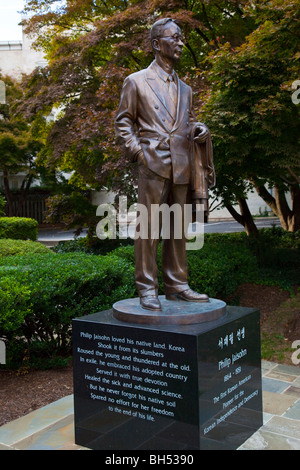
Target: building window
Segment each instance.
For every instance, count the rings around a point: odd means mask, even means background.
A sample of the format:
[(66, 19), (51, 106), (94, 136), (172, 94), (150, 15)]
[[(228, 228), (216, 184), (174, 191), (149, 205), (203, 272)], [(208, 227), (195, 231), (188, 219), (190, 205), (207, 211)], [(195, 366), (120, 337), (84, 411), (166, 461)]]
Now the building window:
[(22, 42), (18, 41), (10, 41), (6, 42), (0, 41), (0, 51), (15, 51), (22, 50)]

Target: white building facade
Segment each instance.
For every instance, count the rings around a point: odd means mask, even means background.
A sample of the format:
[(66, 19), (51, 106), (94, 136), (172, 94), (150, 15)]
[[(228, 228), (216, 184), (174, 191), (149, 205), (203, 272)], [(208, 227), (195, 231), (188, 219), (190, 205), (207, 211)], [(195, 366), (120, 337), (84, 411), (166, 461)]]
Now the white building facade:
[(32, 46), (33, 39), (23, 33), (21, 41), (0, 41), (0, 70), (3, 75), (7, 75), (18, 80), (22, 77), (22, 74), (29, 74), (37, 67), (46, 65), (47, 63), (44, 57), (44, 52), (35, 50)]
[[(8, 76), (16, 80), (20, 80), (23, 74), (29, 74), (37, 67), (42, 67), (47, 64), (42, 51), (38, 51), (33, 48), (33, 38), (25, 35), (23, 30), (22, 37), (22, 41), (0, 41), (0, 71), (3, 76)], [(10, 189), (20, 189), (24, 178), (27, 175), (21, 173), (17, 175), (10, 175), (9, 180)], [(0, 188), (3, 188), (3, 176), (0, 171)], [(1, 96), (5, 96), (5, 92), (2, 91)], [(4, 86), (3, 82), (1, 85)]]

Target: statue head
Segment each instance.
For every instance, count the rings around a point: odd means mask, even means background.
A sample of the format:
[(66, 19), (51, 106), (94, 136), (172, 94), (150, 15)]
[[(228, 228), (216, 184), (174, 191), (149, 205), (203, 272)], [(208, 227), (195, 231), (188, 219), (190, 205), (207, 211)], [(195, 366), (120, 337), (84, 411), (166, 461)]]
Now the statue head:
[(156, 55), (160, 55), (169, 59), (175, 62), (179, 60), (181, 55), (183, 46), (183, 42), (182, 33), (180, 28), (176, 21), (171, 18), (166, 18), (158, 20), (154, 23), (150, 31), (150, 37), (152, 48), (155, 54)]

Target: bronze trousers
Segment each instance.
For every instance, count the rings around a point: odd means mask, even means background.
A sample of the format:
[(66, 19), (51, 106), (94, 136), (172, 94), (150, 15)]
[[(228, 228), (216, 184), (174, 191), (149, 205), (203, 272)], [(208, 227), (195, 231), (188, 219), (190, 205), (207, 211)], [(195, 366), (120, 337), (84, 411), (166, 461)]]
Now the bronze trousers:
[[(140, 297), (158, 293), (158, 279), (157, 252), (160, 239), (159, 235), (161, 226), (168, 225), (169, 233), (162, 233), (162, 270), (165, 294), (169, 294), (182, 291), (189, 288), (187, 280), (188, 273), (187, 267), (184, 207), (187, 197), (188, 185), (182, 184), (173, 184), (172, 180), (161, 178), (142, 164), (139, 167), (138, 204), (143, 206), (143, 211), (137, 210), (137, 226), (135, 244), (135, 279), (138, 292)], [(152, 210), (163, 204), (171, 205), (176, 204), (178, 211), (170, 211), (170, 224), (160, 217), (159, 232), (153, 233), (154, 219), (157, 228), (157, 212)], [(179, 238), (177, 233), (182, 234)]]

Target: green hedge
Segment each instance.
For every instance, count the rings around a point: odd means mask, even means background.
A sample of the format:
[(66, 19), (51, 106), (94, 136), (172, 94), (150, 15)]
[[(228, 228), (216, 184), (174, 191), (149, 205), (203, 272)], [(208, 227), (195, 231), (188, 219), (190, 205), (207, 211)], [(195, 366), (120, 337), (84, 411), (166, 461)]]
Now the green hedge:
[(117, 238), (115, 239), (109, 239), (101, 240), (95, 237), (84, 237), (74, 240), (62, 241), (57, 244), (52, 250), (57, 253), (65, 253), (80, 252), (90, 254), (101, 255), (105, 255), (121, 246), (133, 245), (134, 241), (130, 238), (121, 240)]
[[(226, 299), (233, 294), (240, 284), (251, 282), (258, 284), (278, 286), (293, 293), (294, 286), (299, 285), (300, 273), (300, 231), (293, 233), (287, 232), (279, 227), (260, 229), (258, 238), (248, 237), (245, 232), (229, 233), (217, 233), (205, 234), (205, 240), (203, 248), (198, 251), (187, 251), (189, 274), (189, 282), (192, 288), (206, 293), (213, 297)], [(120, 247), (112, 252), (134, 264), (134, 249), (130, 247)], [(160, 291), (162, 294), (162, 280), (160, 274)], [(161, 274), (160, 254), (159, 252), (158, 261)]]
[(38, 231), (38, 223), (35, 219), (16, 217), (0, 217), (0, 239), (30, 240), (34, 241), (37, 239)]
[(44, 245), (39, 243), (28, 240), (18, 240), (4, 239), (0, 239), (0, 257), (9, 256), (19, 255), (23, 255), (32, 253), (49, 253), (50, 249)]
[[(136, 296), (134, 277), (134, 266), (135, 262), (133, 245), (121, 246), (105, 256), (82, 253), (55, 253), (35, 242), (0, 240), (0, 251), (4, 248), (4, 256), (0, 256), (0, 336), (7, 340), (7, 353), (9, 364), (19, 366), (25, 357), (29, 357), (30, 365), (56, 364), (56, 357), (71, 354), (71, 322), (72, 318), (110, 309), (115, 301)], [(212, 297), (226, 300), (235, 293), (239, 285), (248, 282), (277, 285), (290, 289), (295, 285), (299, 285), (300, 274), (299, 251), (298, 245), (299, 234), (287, 234), (277, 230), (262, 231), (261, 241), (250, 239), (245, 233), (223, 234), (206, 234), (203, 248), (198, 251), (188, 251), (189, 282), (191, 287)], [(161, 272), (161, 257), (159, 252), (158, 257), (160, 294), (164, 293)], [(29, 253), (32, 249), (48, 250), (44, 253)], [(74, 243), (78, 250), (79, 243)]]
[(4, 216), (5, 215), (5, 211), (4, 211), (6, 204), (6, 200), (0, 193), (0, 217)]
[(188, 264), (190, 284), (191, 288), (206, 293), (211, 297), (220, 298), (225, 300), (234, 293), (240, 284), (254, 279), (257, 274), (257, 261), (250, 249), (245, 244), (226, 240), (226, 238), (221, 241), (219, 236), (214, 242), (213, 238), (209, 243), (208, 239), (200, 251), (188, 252)]
[[(209, 233), (205, 234), (205, 244), (226, 243), (238, 243), (244, 245), (252, 251), (256, 256), (268, 252), (270, 248), (300, 250), (300, 229), (296, 232), (286, 232), (282, 227), (273, 226), (275, 227), (259, 229), (259, 237), (249, 237), (245, 232), (225, 233)], [(76, 240), (60, 242), (53, 250), (58, 253), (83, 252), (93, 254), (105, 254), (121, 247), (133, 245), (133, 240), (129, 238), (124, 240), (117, 239), (113, 240), (108, 239), (104, 240), (100, 240), (96, 238), (79, 238)]]
[(6, 337), (11, 335), (14, 337), (15, 333), (23, 322), (24, 318), (30, 311), (30, 290), (23, 282), (21, 283), (11, 275), (13, 271), (6, 275), (0, 276), (0, 333), (1, 331), (0, 337)]
[(0, 259), (0, 336), (7, 340), (7, 352), (9, 365), (19, 366), (25, 356), (29, 356), (31, 364), (45, 364), (52, 360), (53, 356), (65, 356), (71, 353), (71, 322), (72, 318), (105, 310), (111, 308), (114, 302), (122, 298), (133, 297), (135, 290), (133, 268), (119, 257), (112, 255), (106, 257), (82, 254), (66, 254), (60, 255), (51, 253), (22, 256), (9, 256)]
[[(210, 241), (206, 240), (202, 249), (198, 251), (188, 251), (187, 256), (190, 287), (200, 292), (206, 293), (211, 297), (225, 299), (232, 294), (242, 282), (246, 282), (253, 279), (257, 274), (257, 260), (248, 247), (243, 243), (233, 242), (225, 237), (218, 236), (210, 238)], [(134, 266), (134, 248), (130, 246), (126, 247), (121, 247), (113, 251), (114, 254), (126, 260)], [(161, 247), (159, 247), (158, 252), (159, 282), (159, 293), (164, 294), (163, 285), (161, 263)]]

